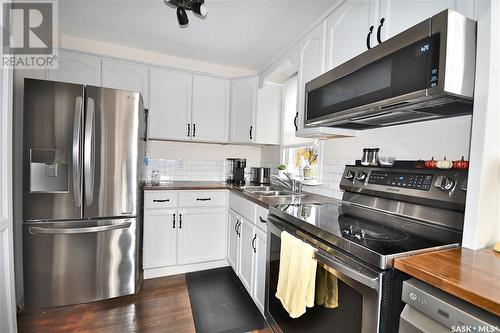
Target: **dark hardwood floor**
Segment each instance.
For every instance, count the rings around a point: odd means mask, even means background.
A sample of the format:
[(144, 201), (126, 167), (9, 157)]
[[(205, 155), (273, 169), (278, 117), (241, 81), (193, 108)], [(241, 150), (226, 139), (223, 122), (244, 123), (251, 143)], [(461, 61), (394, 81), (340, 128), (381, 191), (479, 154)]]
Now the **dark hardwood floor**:
[(42, 333), (75, 332), (158, 332), (195, 332), (188, 291), (184, 274), (169, 277), (145, 280), (141, 294), (92, 303), (41, 310), (24, 311), (18, 314), (18, 329), (19, 333), (32, 332)]
[[(46, 310), (38, 310), (24, 311), (18, 314), (18, 333), (34, 332), (39, 333), (85, 332), (121, 333), (136, 332), (186, 333), (195, 332), (195, 328), (186, 281), (183, 274), (169, 277), (145, 280), (142, 291), (137, 295), (118, 298), (99, 302), (54, 308)], [(267, 333), (271, 332), (268, 328), (251, 333)]]

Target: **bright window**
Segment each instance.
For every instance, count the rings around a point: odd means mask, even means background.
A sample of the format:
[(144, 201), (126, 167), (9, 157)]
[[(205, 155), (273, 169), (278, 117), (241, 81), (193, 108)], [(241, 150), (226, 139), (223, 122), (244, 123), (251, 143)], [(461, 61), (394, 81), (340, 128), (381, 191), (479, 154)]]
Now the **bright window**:
[(282, 160), (286, 167), (286, 172), (292, 173), (298, 178), (305, 180), (315, 180), (319, 178), (320, 154), (320, 147), (319, 143), (310, 144), (312, 145), (283, 148), (283, 156)]

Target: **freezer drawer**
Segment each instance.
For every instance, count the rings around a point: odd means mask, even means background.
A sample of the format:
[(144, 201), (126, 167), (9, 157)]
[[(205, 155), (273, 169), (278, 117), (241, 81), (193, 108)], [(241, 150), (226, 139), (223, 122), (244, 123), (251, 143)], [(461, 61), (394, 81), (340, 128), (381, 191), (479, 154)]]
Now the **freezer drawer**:
[(97, 220), (27, 223), (23, 223), (23, 255), (25, 308), (39, 308), (89, 302), (135, 293), (137, 289), (138, 274), (136, 256), (136, 219), (115, 219), (111, 220)]

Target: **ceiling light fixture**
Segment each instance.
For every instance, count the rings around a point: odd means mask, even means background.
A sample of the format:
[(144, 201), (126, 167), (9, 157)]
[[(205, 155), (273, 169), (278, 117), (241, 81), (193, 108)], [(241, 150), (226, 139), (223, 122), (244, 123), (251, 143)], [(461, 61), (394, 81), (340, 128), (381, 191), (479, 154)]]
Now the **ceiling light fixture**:
[(203, 0), (163, 0), (166, 4), (172, 7), (177, 7), (177, 16), (178, 22), (181, 27), (185, 27), (189, 24), (189, 20), (187, 15), (186, 10), (190, 10), (198, 16), (200, 17), (204, 17), (208, 14), (208, 9)]

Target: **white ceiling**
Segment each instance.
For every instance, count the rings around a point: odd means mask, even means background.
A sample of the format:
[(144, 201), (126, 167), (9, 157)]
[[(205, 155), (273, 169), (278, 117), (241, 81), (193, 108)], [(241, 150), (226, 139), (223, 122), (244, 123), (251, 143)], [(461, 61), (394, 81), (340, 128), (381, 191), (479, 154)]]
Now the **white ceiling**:
[(177, 22), (175, 9), (164, 4), (163, 0), (64, 0), (59, 2), (60, 32), (67, 35), (106, 42), (161, 53), (224, 65), (258, 70), (265, 66), (282, 50), (289, 45), (311, 24), (336, 1), (333, 0), (205, 0), (209, 12), (205, 19), (201, 19), (188, 12), (190, 23), (187, 28), (180, 28)]

